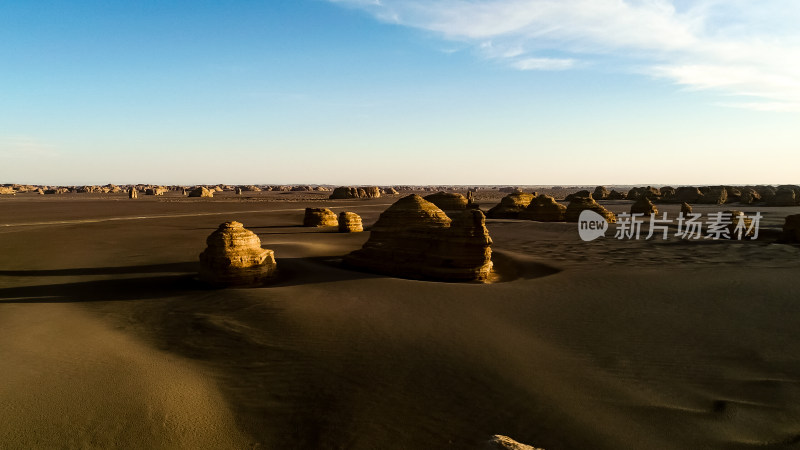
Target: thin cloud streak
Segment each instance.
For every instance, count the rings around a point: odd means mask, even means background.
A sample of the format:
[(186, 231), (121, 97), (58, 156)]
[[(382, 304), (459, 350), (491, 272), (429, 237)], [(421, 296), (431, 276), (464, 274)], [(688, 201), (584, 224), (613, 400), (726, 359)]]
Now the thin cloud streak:
[(518, 70), (564, 70), (589, 66), (582, 61), (606, 57), (625, 62), (618, 70), (643, 73), (654, 78), (666, 79), (684, 87), (743, 97), (745, 101), (723, 104), (757, 110), (784, 111), (800, 111), (800, 27), (800, 2), (793, 0), (764, 0), (757, 2), (742, 0), (699, 0), (693, 2), (674, 0), (477, 0), (328, 0), (338, 4), (365, 10), (379, 20), (433, 32), (448, 40), (463, 42), (474, 46), (482, 57), (503, 62)]

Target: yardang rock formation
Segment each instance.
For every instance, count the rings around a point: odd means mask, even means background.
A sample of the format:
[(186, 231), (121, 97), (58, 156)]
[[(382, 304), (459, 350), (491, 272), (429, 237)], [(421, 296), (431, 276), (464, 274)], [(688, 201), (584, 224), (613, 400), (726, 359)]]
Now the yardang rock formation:
[(201, 268), (200, 273), (201, 279), (211, 284), (221, 286), (238, 286), (253, 285), (261, 283), (273, 276), (276, 270), (276, 263), (273, 251), (261, 248), (261, 242), (256, 234), (244, 228), (242, 223), (233, 221), (221, 224), (218, 229), (206, 239), (207, 247), (200, 255)]
[(491, 239), (485, 226), (485, 217), (481, 211), (473, 209), (463, 211), (452, 220), (439, 207), (415, 194), (402, 198), (385, 210), (372, 228), (370, 238), (362, 248), (345, 256), (344, 263), (349, 266), (367, 271), (406, 278), (447, 281), (484, 281), (488, 279), (492, 270), (491, 251)]
[(327, 208), (306, 208), (304, 216), (303, 225), (305, 227), (313, 227), (336, 226), (338, 225), (338, 221), (336, 213)]

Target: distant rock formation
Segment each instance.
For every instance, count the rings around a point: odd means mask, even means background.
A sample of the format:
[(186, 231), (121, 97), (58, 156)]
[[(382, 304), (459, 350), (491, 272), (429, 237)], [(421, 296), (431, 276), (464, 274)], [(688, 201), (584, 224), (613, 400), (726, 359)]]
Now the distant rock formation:
[(354, 232), (363, 232), (363, 226), (361, 217), (357, 214), (352, 212), (341, 212), (338, 217), (338, 231), (343, 233)]
[(523, 191), (521, 188), (517, 187), (503, 187), (499, 189), (499, 192), (504, 193), (522, 193)]
[(676, 188), (675, 194), (671, 197), (673, 201), (679, 203), (690, 203), (690, 204), (698, 202), (699, 199), (703, 197), (703, 193), (696, 187), (685, 186)]
[(776, 194), (776, 189), (771, 186), (757, 186), (753, 189), (760, 195), (762, 201), (766, 202), (770, 202)]
[(658, 214), (658, 209), (647, 196), (644, 195), (639, 197), (639, 199), (634, 202), (631, 207), (631, 214), (644, 214), (645, 216), (649, 216), (652, 214)]
[(739, 202), (743, 204), (751, 204), (757, 202), (761, 200), (761, 196), (758, 192), (751, 188), (742, 188), (739, 198)]
[(206, 188), (201, 186), (196, 188), (189, 192), (188, 197), (209, 197), (209, 198), (213, 197), (215, 191)]
[(619, 192), (615, 190), (613, 190), (607, 195), (606, 199), (609, 200), (622, 200), (627, 199), (627, 194), (622, 192)]
[(166, 191), (168, 191), (164, 188), (159, 188), (149, 188), (145, 190), (145, 195), (159, 196), (163, 196)]
[(591, 193), (587, 190), (581, 190), (570, 194), (565, 197), (564, 201), (565, 201), (569, 202), (578, 197), (584, 198), (588, 197), (592, 197), (593, 198)]
[(392, 187), (387, 187), (389, 188), (384, 188), (382, 191), (383, 194), (388, 195), (398, 195), (399, 193), (396, 189)]
[(519, 192), (510, 194), (502, 198), (499, 204), (489, 210), (486, 215), (487, 218), (496, 219), (515, 219), (519, 218), (519, 214), (528, 207), (534, 196), (533, 194)]
[(668, 203), (672, 202), (674, 197), (676, 193), (676, 189), (670, 186), (664, 186), (659, 189), (660, 195), (660, 200), (663, 202)]
[(441, 191), (434, 194), (430, 194), (424, 197), (424, 199), (432, 203), (441, 209), (450, 216), (451, 214), (465, 210), (469, 203), (466, 197), (459, 193), (449, 193)]
[(716, 186), (714, 187), (708, 187), (701, 197), (697, 201), (697, 203), (704, 204), (715, 204), (720, 205), (726, 203), (728, 196), (727, 191), (724, 187), (720, 186)]
[(592, 194), (592, 197), (596, 200), (603, 200), (608, 198), (609, 193), (605, 186), (597, 186)]
[(797, 205), (797, 200), (795, 191), (791, 187), (781, 186), (776, 191), (774, 195), (771, 199), (767, 201), (767, 206), (793, 206)]
[(565, 221), (565, 214), (567, 207), (559, 203), (552, 197), (544, 194), (540, 194), (531, 201), (528, 207), (518, 214), (520, 219), (531, 220), (543, 222), (561, 222)]
[(613, 212), (609, 211), (590, 197), (576, 197), (568, 204), (565, 214), (565, 220), (568, 222), (578, 222), (580, 213), (585, 210), (591, 210), (601, 215), (608, 223), (616, 223), (616, 217)]
[(343, 259), (346, 265), (368, 271), (400, 277), (449, 281), (484, 281), (490, 276), (492, 266), (490, 246), (492, 242), (485, 225), (485, 218), (481, 210), (467, 209), (451, 220), (440, 208), (415, 193), (400, 199), (383, 212), (371, 230), (370, 238), (361, 249), (351, 253)]
[(692, 214), (693, 209), (692, 206), (685, 202), (684, 201), (681, 205), (681, 210), (680, 210), (684, 217), (688, 217), (689, 214)]
[(239, 195), (239, 196), (243, 194), (243, 189), (240, 187), (236, 187), (235, 190), (235, 195)]
[(16, 190), (12, 187), (6, 187), (0, 186), (0, 195), (14, 195), (16, 194)]
[(782, 228), (781, 242), (788, 243), (800, 243), (800, 214), (786, 216), (784, 224)]
[(632, 200), (637, 200), (642, 197), (645, 197), (652, 200), (660, 198), (661, 194), (659, 189), (649, 186), (645, 187), (635, 187), (629, 190), (627, 194), (627, 199)]
[(381, 194), (381, 189), (375, 186), (367, 187), (352, 187), (342, 186), (334, 189), (329, 198), (334, 199), (368, 198), (378, 198)]
[(303, 223), (303, 227), (313, 227), (336, 226), (338, 225), (338, 221), (336, 213), (327, 208), (306, 208)]
[(201, 279), (211, 284), (221, 286), (234, 286), (253, 285), (261, 283), (273, 276), (276, 270), (276, 263), (273, 250), (261, 249), (261, 242), (256, 234), (244, 228), (241, 223), (233, 221), (221, 224), (218, 229), (206, 239), (207, 247), (200, 255), (200, 275)]
[(134, 199), (138, 198), (138, 192), (135, 188), (131, 188), (128, 193), (128, 195), (130, 199)]
[(520, 443), (504, 435), (495, 435), (479, 450), (545, 450), (540, 448), (536, 448), (532, 446)]
[(40, 195), (44, 195), (44, 190), (40, 188), (37, 188), (35, 192)]

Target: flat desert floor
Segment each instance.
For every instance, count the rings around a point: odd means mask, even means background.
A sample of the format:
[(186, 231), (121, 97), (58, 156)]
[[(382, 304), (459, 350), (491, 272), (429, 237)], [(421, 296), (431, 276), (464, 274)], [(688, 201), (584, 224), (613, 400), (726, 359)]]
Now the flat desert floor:
[[(369, 226), (397, 197), (335, 201), (309, 194), (203, 199), (82, 194), (39, 196), (25, 194), (0, 200), (0, 448), (475, 449), (495, 433), (544, 449), (786, 449), (800, 446), (800, 247), (771, 243), (785, 216), (800, 212), (800, 208), (696, 206), (696, 213), (735, 208), (764, 214), (758, 241), (616, 240), (611, 236), (591, 242), (580, 241), (576, 224), (488, 220), (500, 281), (490, 284), (457, 284), (407, 280), (343, 269), (338, 258), (364, 244), (369, 232), (350, 234), (299, 227), (306, 205), (358, 212)], [(280, 276), (272, 285), (250, 289), (209, 290), (194, 278), (206, 237), (222, 222), (235, 219), (260, 236), (264, 247), (275, 250)], [(631, 201), (603, 202), (614, 212), (628, 211)], [(678, 205), (659, 205), (676, 216)]]

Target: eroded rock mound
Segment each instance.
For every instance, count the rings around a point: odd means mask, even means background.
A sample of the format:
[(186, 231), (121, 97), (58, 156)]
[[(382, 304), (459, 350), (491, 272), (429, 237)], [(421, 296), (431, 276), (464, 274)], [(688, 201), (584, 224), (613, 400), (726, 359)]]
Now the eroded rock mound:
[(441, 191), (437, 193), (425, 196), (424, 199), (434, 204), (441, 209), (447, 214), (449, 215), (455, 212), (462, 211), (466, 209), (469, 203), (466, 197), (459, 193), (449, 193)]
[(338, 225), (338, 221), (336, 213), (327, 208), (306, 208), (303, 223), (303, 227), (313, 227), (336, 226)]
[(575, 198), (580, 197), (587, 198), (585, 197), (590, 197), (594, 198), (591, 193), (587, 190), (582, 190), (575, 192), (566, 196), (564, 200), (568, 202), (572, 201)]
[(608, 197), (609, 193), (605, 186), (597, 186), (592, 194), (592, 197), (597, 200), (601, 200), (609, 198)]
[(256, 234), (244, 228), (242, 223), (233, 221), (221, 224), (218, 229), (206, 239), (207, 247), (200, 255), (201, 266), (200, 271), (201, 279), (211, 284), (221, 286), (238, 286), (253, 285), (261, 283), (273, 276), (276, 270), (276, 263), (273, 251), (261, 248), (261, 242)]
[(782, 186), (777, 189), (774, 195), (767, 203), (770, 206), (795, 206), (797, 203), (797, 199), (795, 191), (789, 187)]
[(675, 194), (672, 196), (672, 200), (676, 202), (687, 203), (696, 203), (699, 199), (703, 197), (703, 193), (696, 187), (686, 186), (676, 188)]
[(714, 187), (709, 187), (697, 201), (697, 203), (704, 204), (715, 204), (719, 205), (723, 204), (727, 202), (728, 194), (726, 188), (719, 186)]
[(515, 219), (519, 218), (519, 214), (528, 207), (535, 195), (532, 194), (520, 192), (510, 194), (502, 198), (499, 204), (489, 210), (485, 217), (495, 219)]
[(385, 210), (372, 228), (370, 238), (362, 248), (345, 256), (344, 263), (354, 268), (399, 277), (448, 281), (485, 281), (491, 273), (491, 239), (485, 226), (485, 217), (481, 211), (473, 209), (464, 210), (452, 220), (437, 206), (415, 194), (402, 198)]
[(565, 221), (565, 214), (567, 207), (559, 203), (552, 197), (544, 194), (540, 194), (530, 202), (529, 206), (519, 214), (519, 219), (531, 220), (545, 222), (561, 222)]
[(138, 198), (138, 192), (135, 188), (131, 188), (128, 193), (128, 195), (130, 199), (134, 199)]
[(681, 206), (681, 210), (680, 210), (684, 217), (686, 217), (693, 212), (693, 210), (692, 206), (685, 202), (683, 202)]
[(658, 209), (647, 196), (642, 196), (632, 204), (631, 209), (631, 214), (644, 214), (645, 216), (649, 216), (652, 214), (658, 214)]
[(607, 195), (606, 199), (609, 200), (622, 200), (627, 199), (627, 194), (625, 193), (614, 190), (613, 190)]
[(487, 441), (481, 450), (545, 450), (543, 449), (520, 443), (507, 436), (501, 435), (495, 435), (488, 441)]
[(338, 217), (338, 231), (343, 233), (354, 232), (363, 232), (363, 226), (361, 217), (357, 214), (352, 212), (341, 212)]
[(213, 197), (215, 191), (211, 190), (210, 190), (205, 187), (198, 187), (189, 192), (188, 197), (209, 197), (207, 198)]
[(576, 197), (568, 204), (565, 214), (565, 220), (568, 222), (578, 222), (580, 213), (585, 210), (591, 210), (601, 215), (608, 223), (616, 223), (616, 218), (615, 214), (596, 202), (592, 197)]

